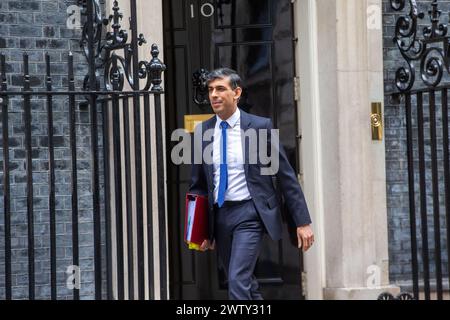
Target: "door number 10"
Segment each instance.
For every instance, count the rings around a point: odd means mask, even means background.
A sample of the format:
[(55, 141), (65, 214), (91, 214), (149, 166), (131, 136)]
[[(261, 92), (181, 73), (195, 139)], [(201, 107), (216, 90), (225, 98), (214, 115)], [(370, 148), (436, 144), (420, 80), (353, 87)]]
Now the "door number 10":
[[(213, 5), (210, 3), (208, 2), (201, 5), (200, 10), (201, 14), (205, 17), (211, 17), (214, 13), (215, 9)], [(194, 18), (195, 16), (194, 8), (194, 4), (192, 4), (190, 5), (191, 11), (191, 18)]]

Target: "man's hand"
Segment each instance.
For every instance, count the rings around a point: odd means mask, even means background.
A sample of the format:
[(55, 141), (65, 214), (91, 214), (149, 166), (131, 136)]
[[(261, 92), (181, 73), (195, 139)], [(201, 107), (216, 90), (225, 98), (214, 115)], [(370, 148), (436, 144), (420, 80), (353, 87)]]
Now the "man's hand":
[(211, 242), (208, 240), (204, 240), (201, 246), (200, 247), (200, 251), (205, 251), (209, 249), (212, 250), (214, 250), (215, 246), (215, 242), (214, 240), (211, 245)]
[(298, 247), (299, 249), (302, 248), (304, 252), (308, 250), (312, 245), (314, 241), (314, 234), (310, 225), (307, 225), (303, 226), (297, 227)]

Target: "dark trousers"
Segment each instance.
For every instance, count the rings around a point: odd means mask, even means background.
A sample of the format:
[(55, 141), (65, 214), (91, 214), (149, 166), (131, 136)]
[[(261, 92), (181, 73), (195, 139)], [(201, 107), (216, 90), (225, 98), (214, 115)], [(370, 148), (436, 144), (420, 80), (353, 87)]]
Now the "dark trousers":
[(228, 295), (230, 300), (261, 300), (263, 299), (259, 291), (259, 286), (254, 274), (255, 265), (260, 252), (262, 239), (264, 231), (263, 224), (257, 212), (252, 199), (241, 204), (219, 208), (215, 208), (215, 235), (217, 252), (221, 263), (224, 267), (228, 281)]

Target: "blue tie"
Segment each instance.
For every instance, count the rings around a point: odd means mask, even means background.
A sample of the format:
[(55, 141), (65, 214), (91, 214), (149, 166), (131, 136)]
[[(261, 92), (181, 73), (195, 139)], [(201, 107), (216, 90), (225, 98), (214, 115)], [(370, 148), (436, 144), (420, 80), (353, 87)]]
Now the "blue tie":
[(225, 120), (220, 123), (221, 131), (221, 154), (222, 158), (220, 164), (220, 175), (218, 195), (218, 206), (222, 208), (225, 198), (225, 193), (227, 189), (228, 185), (227, 157), (226, 155), (227, 147), (227, 140), (226, 129), (228, 128), (228, 124)]

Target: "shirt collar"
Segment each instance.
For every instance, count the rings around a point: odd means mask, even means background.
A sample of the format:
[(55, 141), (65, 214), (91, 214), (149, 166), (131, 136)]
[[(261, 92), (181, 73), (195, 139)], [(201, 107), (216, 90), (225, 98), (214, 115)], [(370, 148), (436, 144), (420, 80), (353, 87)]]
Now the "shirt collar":
[[(239, 108), (236, 108), (236, 110), (231, 117), (229, 117), (226, 121), (230, 127), (231, 128), (233, 128), (236, 124), (240, 118), (240, 112)], [(217, 114), (216, 116), (216, 120), (217, 118), (216, 125), (216, 126), (221, 125), (219, 124), (223, 121)]]

